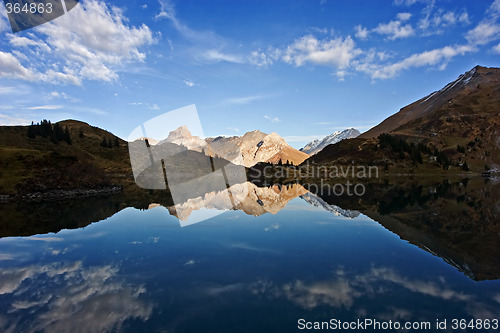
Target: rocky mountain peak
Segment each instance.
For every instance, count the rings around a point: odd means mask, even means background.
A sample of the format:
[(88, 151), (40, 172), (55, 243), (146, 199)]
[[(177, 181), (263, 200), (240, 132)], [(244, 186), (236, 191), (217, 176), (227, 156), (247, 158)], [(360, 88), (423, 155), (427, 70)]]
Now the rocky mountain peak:
[(186, 147), (188, 149), (201, 152), (205, 149), (207, 145), (205, 140), (197, 136), (193, 136), (186, 125), (183, 125), (173, 131), (171, 131), (166, 139), (159, 143), (167, 142), (176, 144), (182, 146)]
[(194, 138), (193, 137), (186, 125), (181, 126), (175, 130), (170, 132), (166, 140), (168, 142), (173, 142), (177, 140), (184, 139), (182, 140)]
[(352, 128), (348, 128), (341, 131), (337, 131), (321, 139), (317, 139), (308, 143), (302, 148), (299, 150), (311, 155), (313, 155), (317, 153), (330, 144), (334, 144), (346, 139), (354, 138), (360, 135), (360, 132), (356, 129)]

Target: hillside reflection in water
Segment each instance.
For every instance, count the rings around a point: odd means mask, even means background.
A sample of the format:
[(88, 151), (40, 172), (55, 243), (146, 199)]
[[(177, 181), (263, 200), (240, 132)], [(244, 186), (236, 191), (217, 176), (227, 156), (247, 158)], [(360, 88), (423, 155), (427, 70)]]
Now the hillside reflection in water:
[[(174, 206), (160, 197), (128, 198), (121, 196), (83, 200), (77, 204), (82, 213), (77, 215), (70, 205), (61, 203), (1, 207), (3, 236), (30, 235), (29, 225), (33, 227), (31, 237), (3, 237), (0, 241), (0, 331), (191, 331), (288, 332), (297, 330), (297, 319), (317, 320), (371, 318), (398, 321), (462, 318), (494, 318), (500, 310), (500, 279), (498, 201), (499, 187), (496, 182), (473, 179), (421, 184), (417, 182), (402, 184), (367, 184), (367, 195), (360, 198), (339, 197), (309, 192), (310, 184), (276, 185), (263, 188), (247, 182), (248, 197), (232, 210), (214, 193)], [(189, 225), (190, 215), (201, 209), (225, 209), (225, 213), (199, 223)]]

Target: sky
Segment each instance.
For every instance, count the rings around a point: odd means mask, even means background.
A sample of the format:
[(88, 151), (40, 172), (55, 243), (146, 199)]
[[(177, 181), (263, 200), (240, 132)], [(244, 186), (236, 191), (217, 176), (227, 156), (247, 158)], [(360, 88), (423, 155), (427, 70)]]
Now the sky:
[(37, 27), (13, 34), (6, 16), (5, 7), (0, 3), (0, 125), (28, 124), (33, 121), (75, 119), (106, 129), (125, 139), (134, 129), (155, 116), (195, 103), (205, 136), (238, 135), (257, 129), (267, 133), (276, 132), (298, 149), (308, 142), (351, 126), (364, 132), (405, 106), (441, 88), (475, 66), (500, 67), (500, 0), (382, 0), (226, 1), (163, 0), (117, 1), (84, 0), (67, 14)]

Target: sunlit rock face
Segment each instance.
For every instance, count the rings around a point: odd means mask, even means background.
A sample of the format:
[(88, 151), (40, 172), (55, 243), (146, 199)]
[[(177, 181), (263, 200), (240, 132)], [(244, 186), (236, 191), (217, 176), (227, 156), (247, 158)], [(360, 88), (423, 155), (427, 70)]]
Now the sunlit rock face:
[(223, 191), (206, 193), (205, 195), (195, 198), (189, 199), (185, 202), (167, 208), (171, 214), (183, 221), (187, 221), (193, 211), (204, 209), (217, 210), (240, 210), (249, 215), (258, 216), (268, 213), (275, 214), (285, 207), (289, 201), (308, 192), (306, 189), (299, 184), (294, 184), (287, 186), (274, 185), (270, 187), (259, 187), (250, 182), (234, 185)]

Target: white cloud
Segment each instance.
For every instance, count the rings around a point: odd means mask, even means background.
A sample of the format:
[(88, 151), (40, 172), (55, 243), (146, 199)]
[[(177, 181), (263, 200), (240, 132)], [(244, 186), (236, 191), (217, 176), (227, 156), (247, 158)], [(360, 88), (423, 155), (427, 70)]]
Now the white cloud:
[(206, 61), (209, 62), (227, 62), (236, 63), (240, 64), (245, 62), (244, 61), (242, 57), (238, 55), (229, 54), (223, 53), (220, 51), (215, 49), (211, 49), (206, 51), (200, 56), (201, 59)]
[(7, 35), (9, 39), (9, 43), (14, 47), (19, 47), (23, 48), (26, 47), (30, 48), (34, 47), (38, 48), (43, 52), (51, 52), (51, 48), (45, 43), (43, 41), (37, 40), (36, 41), (36, 37), (32, 34), (30, 34), (30, 37), (35, 39), (31, 39), (26, 37), (22, 37), (15, 34), (7, 34)]
[(259, 49), (259, 50), (251, 52), (250, 56), (248, 57), (249, 63), (258, 67), (267, 67), (273, 64), (273, 61), (271, 57), (264, 52)]
[(360, 39), (366, 39), (368, 36), (369, 32), (367, 28), (360, 26), (362, 25), (357, 25), (355, 28), (356, 31), (355, 36)]
[(0, 125), (12, 126), (15, 125), (27, 125), (31, 123), (31, 120), (21, 117), (12, 116), (3, 114), (0, 114)]
[(161, 12), (156, 15), (155, 14), (155, 19), (160, 20), (158, 19), (166, 18), (170, 18), (170, 16), (166, 11), (162, 10)]
[(470, 24), (469, 16), (467, 12), (462, 13), (459, 17), (458, 20), (458, 21), (465, 24)]
[[(26, 69), (12, 54), (4, 53), (0, 57), (0, 75), (27, 80), (39, 80), (55, 83), (67, 83), (79, 85), (85, 79), (89, 80), (112, 81), (118, 78), (116, 70), (125, 63), (136, 61), (143, 62), (146, 55), (138, 49), (154, 42), (150, 29), (145, 25), (138, 27), (131, 27), (126, 24), (127, 20), (119, 8), (113, 7), (109, 8), (104, 2), (96, 0), (87, 0), (82, 2), (66, 15), (35, 28), (35, 34), (30, 33), (25, 37), (9, 34), (9, 44), (30, 59), (42, 57), (46, 60), (37, 66), (37, 62), (30, 62), (36, 68)], [(8, 65), (16, 70), (7, 71), (2, 69)]]
[(48, 94), (48, 98), (51, 99), (62, 99), (67, 100), (73, 102), (80, 102), (82, 101), (78, 99), (71, 96), (70, 96), (64, 92), (53, 91)]
[(277, 123), (281, 121), (278, 117), (274, 117), (266, 115), (265, 114), (264, 118), (271, 121), (271, 122), (276, 123)]
[(456, 23), (458, 19), (455, 14), (454, 12), (449, 12), (451, 11), (444, 13), (440, 19), (441, 22), (439, 23), (443, 22), (443, 24), (448, 25), (452, 25)]
[(286, 142), (308, 142), (323, 138), (327, 135), (306, 135), (302, 136), (287, 136), (282, 138), (284, 138)]
[(372, 30), (378, 34), (387, 35), (389, 39), (394, 40), (400, 38), (404, 38), (412, 36), (416, 33), (410, 24), (403, 25), (401, 21), (395, 20), (397, 21), (390, 21), (389, 23), (383, 24), (382, 23)]
[(458, 55), (462, 55), (469, 52), (475, 51), (474, 47), (467, 45), (457, 45), (455, 46), (448, 46), (441, 48), (414, 54), (398, 62), (387, 65), (382, 65), (366, 63), (358, 65), (357, 69), (367, 73), (374, 79), (385, 79), (397, 76), (401, 71), (413, 68), (417, 68), (427, 66), (437, 66), (442, 69), (444, 69), (449, 61), (454, 57)]
[(397, 15), (397, 19), (400, 21), (406, 21), (410, 19), (412, 15), (411, 13), (404, 12), (402, 13), (398, 13)]
[(500, 44), (497, 44), (494, 48), (493, 46), (493, 51), (496, 53), (500, 54)]
[(5, 6), (0, 6), (0, 33), (2, 33), (5, 31), (11, 30), (7, 15), (6, 11)]
[(25, 80), (30, 81), (35, 81), (39, 75), (37, 73), (23, 66), (19, 61), (13, 54), (0, 51), (0, 77), (5, 77)]
[(146, 102), (147, 107), (151, 110), (160, 110), (159, 106), (157, 104), (153, 104), (151, 105), (147, 103)]
[[(425, 51), (417, 51), (409, 56), (397, 59), (398, 53), (389, 49), (372, 48), (367, 50), (359, 49), (350, 36), (333, 38), (318, 38), (310, 34), (297, 39), (279, 51), (281, 61), (297, 66), (301, 66), (307, 63), (331, 66), (335, 69), (331, 74), (341, 81), (345, 80), (347, 76), (355, 72), (362, 72), (367, 74), (373, 79), (386, 79), (395, 77), (405, 70), (413, 68), (431, 67), (443, 70), (454, 57), (478, 51), (477, 45), (482, 45), (500, 38), (500, 24), (493, 22), (491, 18), (495, 15), (500, 16), (500, 10), (496, 7), (497, 0), (488, 11), (489, 18), (467, 33), (466, 37), (468, 41), (462, 44), (448, 45)], [(410, 6), (418, 2), (422, 2), (424, 6), (422, 13), (423, 17), (414, 28), (413, 14), (405, 11), (397, 14), (396, 18), (386, 23), (381, 23), (372, 29), (359, 25), (354, 27), (356, 38), (363, 40), (374, 34), (385, 35), (387, 40), (396, 40), (418, 35), (427, 36), (442, 33), (451, 27), (460, 24), (465, 25), (470, 24), (468, 11), (448, 11), (436, 8), (433, 0), (422, 0), (410, 1), (400, 0), (394, 4)], [(268, 66), (274, 63), (275, 58), (268, 62), (269, 53), (260, 50), (251, 54), (253, 61), (256, 65)]]
[(486, 16), (476, 27), (471, 30), (467, 32), (466, 37), (470, 44), (475, 45), (484, 45), (489, 43), (500, 39), (500, 24), (497, 22), (500, 17), (500, 0), (495, 0), (486, 11)]
[(10, 94), (15, 93), (17, 89), (15, 87), (5, 86), (0, 86), (0, 94)]
[(360, 25), (355, 26), (355, 30), (356, 32), (355, 36), (360, 39), (366, 39), (370, 33), (376, 33), (381, 35), (385, 35), (390, 40), (395, 40), (401, 38), (406, 38), (417, 34), (411, 24), (405, 22), (409, 21), (413, 14), (406, 12), (401, 12), (396, 15), (396, 19), (391, 21), (387, 23), (380, 23), (374, 28), (370, 30)]
[(266, 98), (268, 96), (257, 95), (253, 95), (255, 96), (234, 97), (225, 99), (223, 102), (223, 104), (247, 104), (260, 99)]
[(155, 17), (156, 20), (166, 19), (170, 20), (176, 30), (185, 37), (195, 43), (195, 48), (199, 49), (201, 48), (205, 48), (209, 45), (213, 48), (217, 49), (224, 45), (226, 41), (222, 37), (211, 31), (199, 31), (191, 29), (191, 28), (180, 21), (177, 17), (175, 9), (173, 4), (168, 0), (157, 0), (160, 4), (160, 11)]
[(188, 86), (188, 87), (192, 87), (196, 86), (196, 82), (195, 84), (192, 80), (186, 80), (188, 79), (184, 80), (183, 79), (184, 84)]
[(316, 32), (322, 34), (326, 34), (330, 31), (326, 28), (314, 27), (309, 27), (308, 29), (309, 31)]
[(347, 71), (343, 70), (338, 70), (335, 74), (336, 78), (337, 76), (338, 82), (339, 80), (341, 82), (345, 80), (345, 76), (349, 73)]
[(436, 34), (440, 34), (444, 33), (448, 29), (458, 24), (466, 25), (470, 24), (468, 12), (464, 11), (460, 14), (456, 12), (450, 11), (446, 11), (439, 9), (436, 11), (432, 11), (432, 7), (424, 17), (420, 19), (418, 23), (418, 27), (421, 31), (423, 35), (427, 36)]
[(25, 107), (25, 109), (30, 110), (53, 110), (60, 109), (64, 106), (60, 105), (43, 105), (39, 106)]
[(487, 44), (495, 40), (500, 39), (500, 24), (495, 23), (486, 21), (484, 21), (479, 24), (473, 29), (469, 31), (466, 35), (466, 39), (468, 40), (470, 44), (475, 45), (482, 45)]
[(361, 51), (355, 48), (355, 44), (351, 37), (319, 40), (311, 35), (307, 35), (296, 40), (288, 46), (282, 58), (286, 63), (293, 64), (300, 66), (307, 62), (315, 64), (331, 66), (339, 68), (343, 68), (349, 65), (350, 61), (360, 53)]
[(395, 0), (392, 2), (396, 5), (401, 6), (410, 6), (418, 2), (420, 0)]
[(500, 0), (495, 0), (490, 6), (487, 12), (488, 15), (493, 18), (497, 18), (500, 13)]

